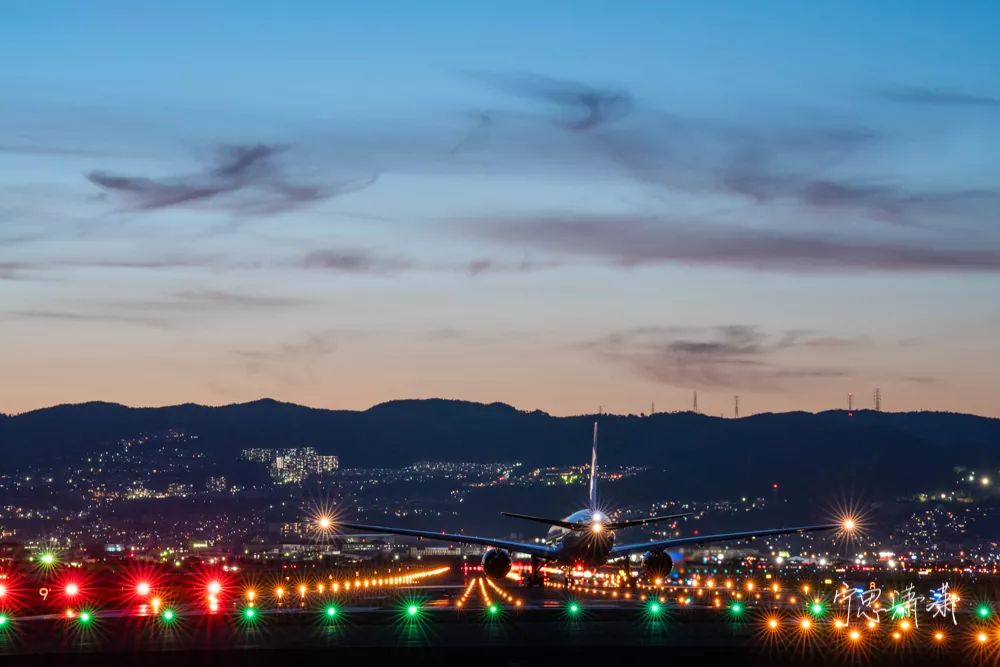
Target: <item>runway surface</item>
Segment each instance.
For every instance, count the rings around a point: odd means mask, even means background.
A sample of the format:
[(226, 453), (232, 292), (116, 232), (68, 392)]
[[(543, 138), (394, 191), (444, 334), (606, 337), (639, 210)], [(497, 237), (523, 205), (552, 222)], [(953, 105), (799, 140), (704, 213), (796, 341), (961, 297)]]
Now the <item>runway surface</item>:
[(397, 585), (355, 585), (351, 591), (313, 590), (298, 595), (294, 587), (278, 597), (247, 591), (227, 597), (220, 593), (211, 605), (197, 598), (117, 606), (87, 606), (8, 616), (0, 631), (0, 651), (6, 663), (36, 664), (142, 663), (257, 664), (318, 659), (347, 664), (393, 661), (416, 664), (471, 660), (479, 664), (603, 664), (624, 659), (686, 661), (725, 660), (748, 664), (993, 664), (1000, 654), (1000, 628), (993, 619), (962, 611), (951, 617), (922, 617), (916, 624), (886, 617), (876, 624), (833, 603), (832, 590), (813, 590), (800, 583), (758, 592), (709, 580), (693, 585), (641, 584), (636, 588), (582, 582), (569, 588), (556, 581), (543, 588), (524, 588), (509, 580), (494, 582), (477, 573), (463, 576), (451, 569), (418, 582), (403, 580)]

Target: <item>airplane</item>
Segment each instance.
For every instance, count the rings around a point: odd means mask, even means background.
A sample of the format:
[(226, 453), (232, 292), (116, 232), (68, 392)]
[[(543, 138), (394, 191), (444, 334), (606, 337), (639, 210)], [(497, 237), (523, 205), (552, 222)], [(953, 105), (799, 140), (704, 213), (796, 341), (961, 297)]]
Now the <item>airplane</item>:
[(615, 531), (690, 516), (691, 512), (612, 522), (597, 506), (597, 447), (598, 425), (594, 422), (592, 456), (590, 469), (588, 506), (562, 519), (556, 519), (501, 511), (503, 516), (550, 525), (544, 543), (525, 543), (509, 540), (404, 528), (337, 522), (337, 527), (360, 531), (413, 537), (489, 547), (482, 556), (483, 571), (492, 578), (503, 579), (512, 567), (512, 553), (528, 554), (531, 559), (531, 573), (527, 585), (541, 585), (541, 567), (546, 562), (568, 569), (578, 566), (597, 568), (617, 559), (641, 553), (644, 570), (651, 576), (664, 577), (673, 569), (673, 560), (667, 551), (677, 547), (808, 532), (846, 529), (844, 524), (825, 524), (691, 536), (633, 543), (617, 544)]

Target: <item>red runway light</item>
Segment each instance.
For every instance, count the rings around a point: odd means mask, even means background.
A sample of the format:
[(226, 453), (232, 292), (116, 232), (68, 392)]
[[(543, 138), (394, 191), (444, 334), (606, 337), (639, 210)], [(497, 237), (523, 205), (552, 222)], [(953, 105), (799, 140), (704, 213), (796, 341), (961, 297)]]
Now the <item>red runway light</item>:
[(207, 588), (209, 594), (213, 595), (217, 595), (220, 593), (222, 588), (221, 583), (217, 580), (213, 580), (208, 583)]
[(140, 596), (145, 597), (149, 595), (151, 591), (151, 585), (145, 581), (140, 581), (136, 586), (136, 593)]
[(78, 595), (80, 591), (78, 584), (72, 582), (65, 585), (64, 590), (65, 594), (70, 597)]

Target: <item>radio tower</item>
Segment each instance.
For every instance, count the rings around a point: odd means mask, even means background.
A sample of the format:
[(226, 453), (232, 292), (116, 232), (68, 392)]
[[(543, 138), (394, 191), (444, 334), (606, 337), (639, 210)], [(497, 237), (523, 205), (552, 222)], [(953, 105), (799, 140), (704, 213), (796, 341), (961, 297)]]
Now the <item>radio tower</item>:
[(875, 411), (880, 412), (881, 410), (881, 393), (879, 388), (875, 388), (873, 396), (874, 398), (874, 407)]
[(734, 412), (735, 418), (739, 418), (739, 396), (737, 395), (735, 396), (734, 397)]
[(694, 414), (699, 412), (698, 405), (698, 398), (697, 391), (693, 391), (693, 410)]

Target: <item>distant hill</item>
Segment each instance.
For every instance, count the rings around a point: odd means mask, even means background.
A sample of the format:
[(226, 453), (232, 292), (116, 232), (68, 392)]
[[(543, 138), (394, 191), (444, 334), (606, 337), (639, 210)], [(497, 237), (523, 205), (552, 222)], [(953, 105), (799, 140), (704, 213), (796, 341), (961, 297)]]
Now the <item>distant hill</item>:
[(798, 496), (862, 493), (874, 498), (953, 485), (955, 465), (1000, 468), (1000, 420), (953, 413), (882, 413), (874, 411), (761, 414), (739, 419), (726, 419), (687, 412), (658, 414), (647, 417), (613, 415), (556, 417), (540, 412), (523, 412), (501, 403), (485, 404), (440, 399), (393, 401), (362, 411), (324, 410), (267, 399), (215, 408), (191, 404), (154, 408), (134, 408), (108, 403), (63, 405), (0, 418), (0, 454), (10, 468), (46, 460), (54, 456), (87, 454), (125, 437), (177, 429), (200, 437), (190, 444), (222, 462), (235, 460), (243, 447), (311, 445), (338, 456), (347, 467), (401, 466), (417, 460), (485, 461), (520, 461), (532, 466), (588, 462), (592, 422), (598, 419), (601, 431), (600, 460), (607, 465), (639, 464), (657, 472), (657, 482), (689, 497), (718, 497), (725, 490), (764, 495), (775, 481), (788, 493)]

